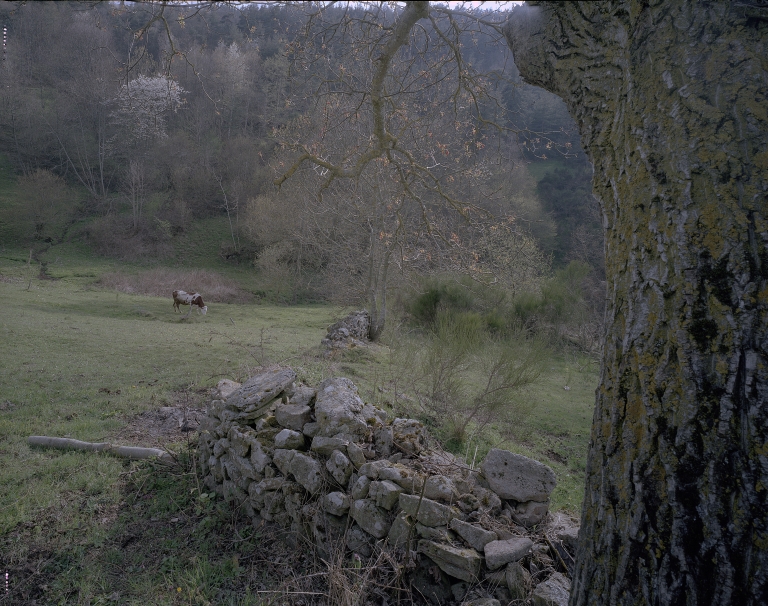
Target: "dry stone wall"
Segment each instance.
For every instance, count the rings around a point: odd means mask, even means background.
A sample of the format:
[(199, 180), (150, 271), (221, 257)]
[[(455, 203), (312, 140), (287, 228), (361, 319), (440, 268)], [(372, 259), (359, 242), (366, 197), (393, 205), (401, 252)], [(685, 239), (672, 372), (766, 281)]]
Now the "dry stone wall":
[[(383, 549), (418, 555), (412, 573), (414, 586), (434, 603), (473, 603), (468, 590), (485, 590), (488, 605), (526, 597), (537, 603), (567, 603), (568, 577), (540, 574), (541, 562), (550, 561), (552, 573), (573, 548), (577, 529), (560, 519), (556, 541), (562, 552), (554, 553), (540, 539), (548, 518), (549, 496), (557, 481), (549, 466), (498, 448), (490, 451), (478, 470), (473, 470), (442, 449), (431, 447), (422, 423), (412, 419), (389, 419), (386, 412), (362, 401), (353, 382), (345, 378), (330, 378), (314, 388), (296, 383), (296, 374), (291, 368), (277, 368), (253, 377), (242, 385), (229, 381), (221, 381), (200, 428), (198, 456), (205, 484), (258, 521), (267, 520), (290, 530), (289, 535), (309, 537), (321, 558), (330, 559), (341, 549), (364, 561)], [(537, 602), (534, 584), (546, 597)]]
[(366, 310), (351, 312), (351, 313), (328, 328), (326, 336), (321, 341), (321, 346), (325, 348), (328, 352), (339, 349), (348, 349), (356, 347), (365, 347), (369, 342), (370, 320), (370, 313)]

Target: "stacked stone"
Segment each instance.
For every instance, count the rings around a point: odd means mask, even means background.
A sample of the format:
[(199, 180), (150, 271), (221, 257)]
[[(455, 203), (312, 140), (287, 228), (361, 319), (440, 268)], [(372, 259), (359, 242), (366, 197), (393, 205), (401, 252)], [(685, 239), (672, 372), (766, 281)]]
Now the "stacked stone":
[(328, 350), (339, 349), (347, 349), (355, 347), (363, 347), (367, 345), (369, 341), (370, 317), (368, 310), (362, 310), (353, 312), (329, 327), (326, 335), (321, 341), (321, 345)]
[(535, 549), (531, 538), (510, 532), (512, 520), (527, 527), (539, 523), (546, 517), (550, 493), (556, 484), (554, 474), (546, 465), (497, 448), (488, 453), (479, 473), (460, 464), (453, 456), (438, 449), (428, 449), (423, 424), (413, 419), (389, 419), (386, 412), (362, 401), (353, 382), (344, 378), (327, 379), (315, 389), (294, 383), (296, 376), (291, 369), (279, 368), (252, 378), (244, 384), (221, 383), (199, 434), (199, 459), (206, 485), (256, 518), (274, 522), (296, 534), (311, 537), (320, 556), (328, 559), (341, 547), (365, 560), (379, 547), (417, 551), (438, 566), (445, 586), (470, 587), (490, 576), (512, 595), (527, 595), (531, 575), (518, 563)]

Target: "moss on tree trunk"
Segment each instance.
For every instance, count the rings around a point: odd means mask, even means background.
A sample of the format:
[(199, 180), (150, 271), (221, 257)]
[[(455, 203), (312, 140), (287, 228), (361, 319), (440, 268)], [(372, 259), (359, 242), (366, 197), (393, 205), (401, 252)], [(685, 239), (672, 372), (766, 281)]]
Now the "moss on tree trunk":
[(515, 10), (505, 32), (523, 77), (563, 97), (580, 128), (583, 144), (594, 165), (594, 189), (601, 201), (605, 231), (608, 290), (605, 345), (589, 453), (581, 536), (571, 604), (755, 605), (768, 603), (768, 104), (768, 10), (764, 3), (667, 0), (663, 2), (544, 3)]

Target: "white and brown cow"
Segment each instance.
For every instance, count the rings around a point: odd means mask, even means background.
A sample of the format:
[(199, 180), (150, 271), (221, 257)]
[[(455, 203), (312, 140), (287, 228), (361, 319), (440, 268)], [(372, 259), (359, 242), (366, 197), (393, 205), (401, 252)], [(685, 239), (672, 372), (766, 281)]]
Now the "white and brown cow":
[(190, 294), (181, 290), (176, 290), (172, 293), (174, 302), (173, 306), (175, 310), (180, 312), (180, 305), (189, 305), (190, 309), (187, 315), (191, 314), (193, 306), (197, 306), (199, 312), (201, 312), (205, 315), (208, 308), (204, 303), (200, 294), (198, 293)]

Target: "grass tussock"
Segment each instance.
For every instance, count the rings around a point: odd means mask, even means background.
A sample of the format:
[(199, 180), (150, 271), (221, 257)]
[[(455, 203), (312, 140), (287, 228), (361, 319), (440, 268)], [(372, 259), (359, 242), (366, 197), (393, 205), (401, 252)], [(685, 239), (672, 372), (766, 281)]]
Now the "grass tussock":
[(193, 270), (181, 270), (169, 268), (156, 268), (135, 274), (119, 272), (109, 272), (102, 275), (98, 282), (101, 286), (125, 293), (152, 296), (170, 296), (173, 290), (183, 290), (191, 293), (196, 292), (201, 293), (206, 301), (225, 303), (246, 303), (253, 299), (251, 294), (241, 289), (236, 281), (225, 277), (213, 271), (197, 269)]

